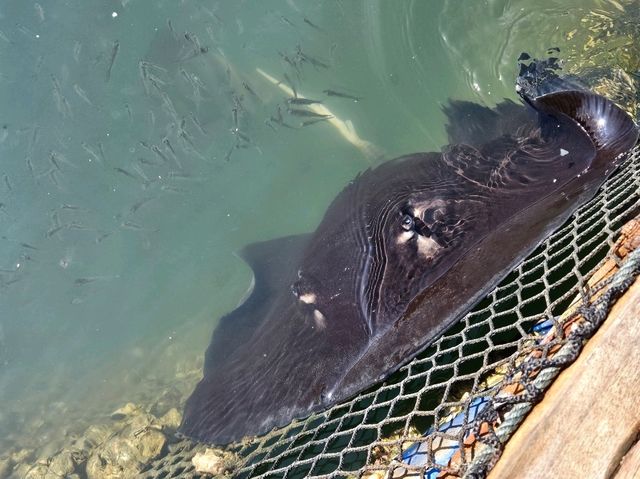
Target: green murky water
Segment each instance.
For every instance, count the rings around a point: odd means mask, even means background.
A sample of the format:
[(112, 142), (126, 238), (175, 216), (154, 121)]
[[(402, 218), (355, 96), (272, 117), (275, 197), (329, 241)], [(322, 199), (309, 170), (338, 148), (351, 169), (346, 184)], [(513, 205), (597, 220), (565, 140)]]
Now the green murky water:
[[(40, 445), (55, 441), (76, 422), (101, 417), (128, 400), (153, 377), (171, 383), (177, 372), (196, 368), (218, 318), (236, 305), (250, 284), (250, 270), (232, 253), (250, 242), (313, 230), (333, 196), (362, 169), (401, 154), (439, 149), (446, 141), (441, 106), (450, 98), (467, 99), (490, 105), (505, 97), (515, 98), (516, 59), (522, 50), (541, 55), (550, 46), (581, 51), (569, 38), (587, 12), (595, 10), (603, 15), (620, 14), (617, 2), (590, 0), (528, 2), (523, 0), (451, 1), (339, 1), (71, 0), (55, 2), (8, 0), (0, 5), (0, 409), (0, 448), (29, 443)], [(301, 95), (321, 100), (339, 122), (302, 126), (304, 119), (286, 114), (284, 88), (293, 88)], [(361, 100), (327, 96), (323, 90), (341, 91)], [(345, 128), (368, 145), (345, 139)], [(272, 84), (258, 69), (281, 82)]]

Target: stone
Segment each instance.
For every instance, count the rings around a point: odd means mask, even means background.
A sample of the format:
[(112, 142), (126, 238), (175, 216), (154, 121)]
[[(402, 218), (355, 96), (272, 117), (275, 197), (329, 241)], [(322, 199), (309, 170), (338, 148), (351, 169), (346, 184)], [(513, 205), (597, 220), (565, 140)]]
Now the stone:
[(25, 448), (15, 452), (11, 455), (11, 459), (15, 464), (29, 462), (33, 457), (34, 453), (33, 449)]
[(99, 445), (103, 443), (113, 432), (111, 428), (105, 425), (92, 425), (87, 428), (84, 434), (84, 440), (86, 441), (94, 447)]
[(196, 471), (200, 473), (205, 473), (217, 476), (224, 474), (230, 474), (234, 470), (237, 463), (237, 458), (234, 454), (217, 449), (208, 448), (203, 451), (196, 453), (192, 459), (192, 463), (194, 466)]
[(182, 420), (182, 414), (176, 408), (172, 408), (164, 414), (159, 420), (160, 425), (165, 428), (171, 431), (175, 431), (179, 426)]
[(161, 432), (148, 424), (156, 419), (152, 416), (144, 414), (135, 417), (131, 424), (115, 436), (109, 439), (95, 449), (87, 461), (86, 470), (88, 479), (126, 479), (136, 477), (146, 464), (160, 455), (166, 443), (166, 438)]
[(146, 463), (160, 455), (166, 443), (166, 437), (159, 431), (155, 429), (149, 429), (135, 437), (134, 444), (139, 453), (139, 460), (144, 463)]
[(0, 479), (4, 479), (8, 478), (12, 471), (13, 467), (13, 461), (8, 457), (3, 457), (5, 458), (0, 458)]
[(9, 477), (22, 478), (26, 478), (27, 474), (32, 467), (30, 464), (24, 463), (20, 463), (15, 466), (13, 470), (13, 474)]
[(24, 479), (44, 479), (48, 471), (47, 465), (43, 464), (37, 464), (30, 467), (24, 476)]
[(131, 443), (124, 438), (114, 437), (97, 448), (91, 455), (87, 461), (86, 470), (87, 479), (123, 479), (134, 478), (143, 467), (136, 458), (137, 452)]
[(54, 456), (49, 464), (49, 471), (55, 475), (61, 477), (65, 477), (69, 475), (75, 471), (76, 464), (73, 456), (71, 452), (67, 451), (63, 451), (58, 454)]
[(136, 415), (142, 412), (141, 408), (137, 405), (133, 403), (129, 402), (122, 407), (111, 413), (110, 417), (114, 420), (121, 420), (131, 416)]

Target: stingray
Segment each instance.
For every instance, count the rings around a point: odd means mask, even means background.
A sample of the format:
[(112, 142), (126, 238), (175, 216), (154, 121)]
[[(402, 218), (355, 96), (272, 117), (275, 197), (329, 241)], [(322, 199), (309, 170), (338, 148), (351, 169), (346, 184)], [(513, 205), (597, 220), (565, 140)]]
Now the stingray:
[(585, 201), (589, 200), (637, 141), (636, 125), (622, 109), (603, 97), (583, 89), (534, 63), (522, 66), (516, 85), (524, 104), (505, 101), (493, 108), (456, 100), (445, 107), (450, 143), (440, 152), (408, 154), (361, 173), (337, 195), (314, 233), (281, 238), (249, 245), (240, 254), (254, 272), (254, 289), (242, 304), (222, 318), (215, 330), (205, 356), (204, 375), (187, 402), (180, 433), (206, 443), (225, 444), (266, 432), (350, 398), (385, 378), (426, 348), (485, 295)]

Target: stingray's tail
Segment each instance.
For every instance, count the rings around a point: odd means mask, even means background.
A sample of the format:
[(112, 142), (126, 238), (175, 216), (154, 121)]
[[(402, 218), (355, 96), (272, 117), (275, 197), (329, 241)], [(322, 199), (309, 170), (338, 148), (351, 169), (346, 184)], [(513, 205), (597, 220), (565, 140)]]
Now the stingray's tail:
[(524, 52), (519, 58), (520, 70), (516, 82), (516, 90), (521, 97), (537, 111), (557, 118), (559, 114), (576, 122), (588, 134), (596, 149), (598, 160), (606, 163), (631, 149), (638, 141), (638, 129), (629, 115), (612, 101), (589, 90), (587, 86), (574, 76), (560, 75), (561, 67), (558, 58), (551, 56), (544, 60), (533, 59)]

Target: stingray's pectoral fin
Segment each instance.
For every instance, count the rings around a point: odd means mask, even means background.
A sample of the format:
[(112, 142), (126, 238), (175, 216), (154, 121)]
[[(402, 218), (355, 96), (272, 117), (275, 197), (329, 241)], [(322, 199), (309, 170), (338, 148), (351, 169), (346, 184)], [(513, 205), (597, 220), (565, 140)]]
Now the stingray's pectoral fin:
[(590, 92), (573, 90), (547, 94), (534, 99), (533, 103), (539, 110), (551, 115), (565, 115), (579, 124), (587, 133), (598, 151), (598, 158), (607, 161), (631, 149), (638, 140), (638, 131), (633, 121), (626, 112), (611, 101), (599, 95)]
[(223, 317), (214, 332), (205, 359), (205, 376), (210, 369), (221, 362), (240, 345), (247, 342), (251, 334), (258, 328), (260, 321), (268, 315), (268, 311), (273, 302), (273, 298), (283, 290), (289, 287), (296, 273), (296, 269), (305, 246), (306, 246), (310, 235), (295, 235), (252, 244), (246, 246), (236, 254), (246, 262), (252, 270), (254, 276), (251, 291), (240, 305), (230, 313)]
[(319, 363), (324, 358), (330, 358), (331, 338), (323, 343), (324, 335), (318, 336), (313, 328), (313, 308), (299, 301), (290, 288), (299, 275), (297, 269), (308, 242), (308, 235), (288, 237), (250, 245), (238, 253), (252, 268), (254, 275), (254, 286), (252, 292), (242, 304), (221, 319), (215, 330), (205, 356), (204, 376), (187, 401), (179, 432), (188, 437), (208, 443), (223, 444), (236, 441), (247, 435), (259, 434), (303, 416), (319, 406), (326, 383), (324, 374), (338, 375), (329, 365), (321, 367), (321, 372), (310, 378), (307, 365)]

